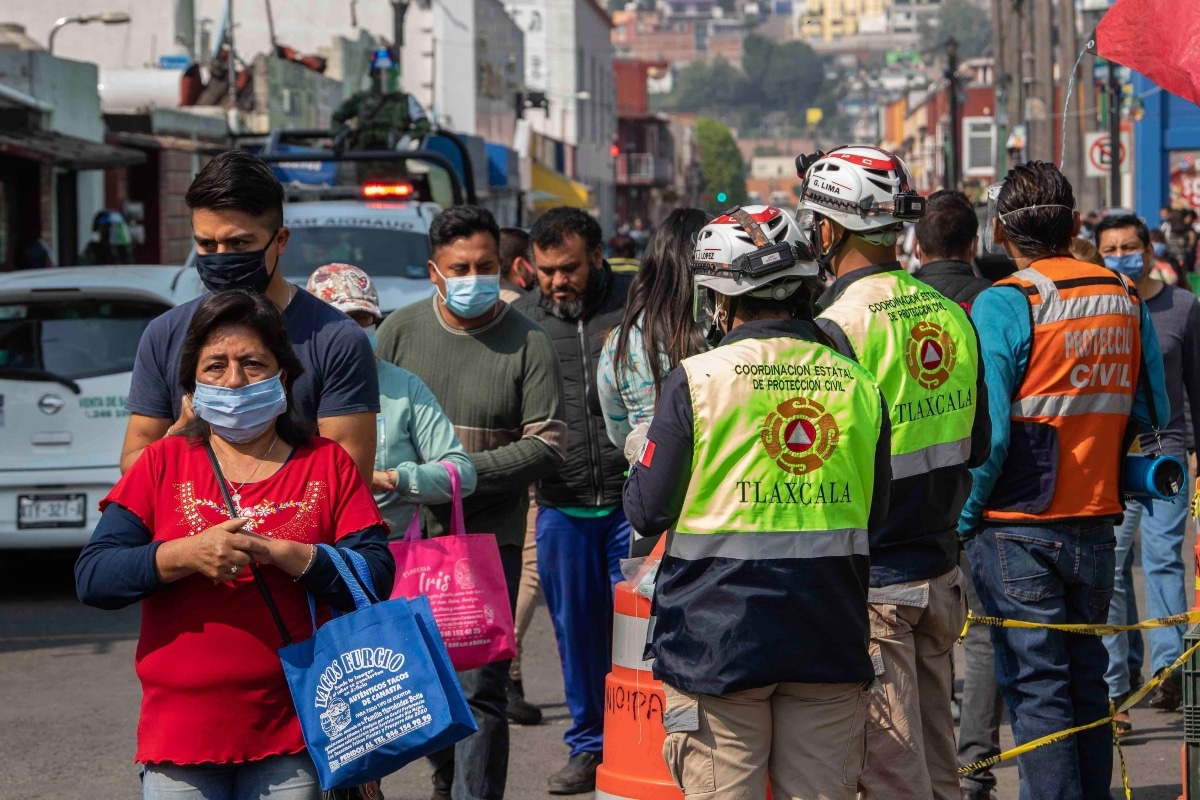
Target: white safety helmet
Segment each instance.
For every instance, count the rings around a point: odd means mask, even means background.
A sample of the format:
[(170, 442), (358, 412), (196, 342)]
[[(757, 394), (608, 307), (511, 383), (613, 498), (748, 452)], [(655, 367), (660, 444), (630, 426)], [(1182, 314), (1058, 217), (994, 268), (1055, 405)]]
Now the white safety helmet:
[(715, 330), (715, 293), (731, 298), (745, 295), (782, 301), (792, 296), (807, 281), (820, 280), (821, 271), (808, 239), (788, 211), (772, 206), (748, 205), (728, 211), (710, 222), (697, 234), (692, 267), (695, 289), (694, 315), (697, 322), (709, 327), (711, 335)]
[(829, 152), (797, 157), (797, 170), (803, 181), (797, 215), (802, 228), (815, 227), (815, 216), (825, 217), (837, 223), (854, 235), (876, 245), (890, 246), (896, 243), (902, 231), (903, 223), (916, 221), (924, 212), (924, 198), (912, 189), (912, 177), (905, 163), (893, 153), (870, 146), (847, 146)]

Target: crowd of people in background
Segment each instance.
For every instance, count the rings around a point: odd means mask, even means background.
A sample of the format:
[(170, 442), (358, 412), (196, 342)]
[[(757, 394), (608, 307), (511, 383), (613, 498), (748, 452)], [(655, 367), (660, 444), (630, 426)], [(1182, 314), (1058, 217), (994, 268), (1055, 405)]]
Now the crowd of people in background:
[[(986, 767), (959, 778), (957, 769), (997, 754), (1005, 703), (1019, 743), (1103, 717), (1144, 682), (1141, 634), (1084, 638), (1063, 649), (1058, 631), (967, 628), (960, 725), (955, 737), (953, 651), (967, 613), (1062, 622), (1136, 622), (1132, 548), (1139, 529), (1149, 617), (1186, 611), (1185, 498), (1122, 502), (1107, 462), (1125, 452), (1124, 420), (1140, 424), (1140, 451), (1192, 459), (1200, 399), (1200, 304), (1192, 292), (1198, 245), (1196, 213), (1165, 208), (1157, 228), (1129, 213), (1075, 215), (1071, 184), (1050, 164), (1015, 167), (1002, 189), (993, 235), (1006, 254), (984, 254), (976, 208), (958, 191), (932, 193), (908, 237), (894, 207), (868, 215), (812, 193), (801, 198), (801, 221), (769, 205), (712, 213), (676, 208), (652, 230), (641, 219), (605, 243), (600, 224), (583, 210), (550, 209), (528, 230), (500, 227), (485, 208), (449, 207), (432, 221), (428, 270), (435, 296), (383, 316), (368, 264), (322, 264), (303, 288), (285, 282), (278, 265), (288, 243), (281, 184), (262, 161), (236, 150), (212, 159), (186, 193), (206, 295), (163, 314), (145, 330), (134, 367), (120, 482), (104, 502), (102, 520), (76, 567), (81, 600), (108, 609), (143, 602), (137, 665), (144, 692), (138, 736), (144, 798), (320, 796), (274, 651), (275, 624), (308, 635), (307, 593), (335, 608), (353, 608), (349, 590), (318, 544), (339, 544), (365, 556), (378, 585), (390, 587), (395, 567), (386, 545), (412, 528), (431, 538), (449, 531), (452, 463), (461, 477), (467, 532), (495, 534), (515, 623), (519, 657), (458, 674), (480, 731), (429, 758), (433, 800), (497, 800), (505, 795), (512, 723), (540, 724), (542, 711), (525, 700), (520, 643), (543, 596), (554, 629), (569, 714), (567, 763), (546, 780), (551, 794), (592, 792), (603, 751), (604, 689), (620, 560), (647, 552), (671, 529), (655, 596), (656, 626), (647, 649), (667, 687), (667, 765), (684, 792), (733, 799), (741, 786), (772, 786), (776, 797), (992, 798), (996, 779)], [(1122, 424), (1098, 433), (1098, 405), (1057, 413), (1049, 400), (1060, 353), (1046, 343), (1065, 319), (1105, 319), (1137, 331), (1125, 357), (1144, 381), (1108, 398)], [(783, 505), (726, 509), (717, 488), (731, 469), (772, 469), (805, 450), (841, 414), (868, 433), (830, 441), (796, 476), (831, 462), (858, 495), (797, 525)], [(799, 359), (844, 377), (849, 389), (825, 393), (805, 428), (799, 410), (770, 460), (757, 451), (776, 403), (733, 381), (733, 363)], [(1021, 757), (1021, 798), (1106, 797), (1113, 758), (1107, 725)], [(896, 157), (869, 148), (813, 170), (888, 161), (886, 201), (907, 190), (907, 170)], [(1182, 654), (1182, 626), (1151, 631), (1149, 669), (1157, 677)], [(895, 414), (933, 385), (952, 399), (936, 426)], [(921, 296), (929, 328), (919, 333), (903, 315), (878, 316), (906, 295)], [(1183, 700), (1178, 672), (1159, 685), (1150, 706), (1173, 712)], [(251, 584), (261, 567), (283, 608), (273, 622)], [(97, 219), (97, 247), (123, 244), (122, 219)], [(1072, 473), (1064, 459), (1072, 447), (1090, 448), (1092, 467)], [(788, 261), (782, 272), (744, 267), (760, 251)], [(234, 697), (244, 713), (235, 727), (220, 710)], [(1050, 300), (1093, 310), (1064, 318)], [(707, 268), (693, 256), (700, 247), (720, 256)], [(379, 798), (378, 784), (359, 787), (361, 797)], [(908, 272), (898, 242), (912, 241)], [(1116, 735), (1134, 731), (1122, 713)]]

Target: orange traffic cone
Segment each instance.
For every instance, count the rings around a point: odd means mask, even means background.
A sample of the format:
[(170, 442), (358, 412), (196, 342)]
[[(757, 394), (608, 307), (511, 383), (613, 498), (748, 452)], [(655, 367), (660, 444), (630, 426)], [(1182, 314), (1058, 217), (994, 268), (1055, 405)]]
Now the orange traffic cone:
[[(606, 680), (603, 759), (596, 776), (596, 800), (683, 800), (683, 794), (671, 778), (661, 754), (666, 736), (663, 724), (665, 700), (662, 684), (654, 679), (651, 670), (652, 661), (642, 661), (650, 613), (651, 602), (634, 590), (635, 583), (624, 581), (618, 584), (615, 594), (612, 669)], [(665, 536), (649, 559), (660, 559), (665, 546)]]

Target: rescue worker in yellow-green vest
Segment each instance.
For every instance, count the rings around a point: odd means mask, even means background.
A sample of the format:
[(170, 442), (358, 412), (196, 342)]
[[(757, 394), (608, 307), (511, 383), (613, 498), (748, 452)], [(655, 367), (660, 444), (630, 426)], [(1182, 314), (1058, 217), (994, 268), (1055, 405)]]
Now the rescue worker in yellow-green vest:
[(694, 256), (697, 320), (708, 328), (715, 349), (684, 360), (666, 379), (653, 422), (641, 447), (626, 448), (633, 462), (624, 493), (624, 508), (634, 528), (650, 536), (669, 531), (655, 586), (647, 658), (654, 658), (654, 675), (665, 683), (665, 764), (685, 795), (724, 800), (764, 797), (769, 782), (775, 798), (854, 800), (865, 753), (868, 691), (875, 674), (868, 651), (869, 541), (884, 519), (890, 474), (889, 422), (881, 392), (867, 370), (835, 352), (811, 320), (812, 287), (820, 278), (811, 247), (785, 209), (750, 205), (721, 215), (699, 231)]
[(896, 243), (905, 223), (920, 217), (925, 200), (913, 191), (907, 167), (896, 155), (871, 147), (846, 147), (797, 160), (804, 176), (798, 213), (802, 230), (810, 231), (820, 260), (837, 278), (818, 302), (821, 312), (817, 322), (843, 355), (853, 358), (875, 377), (887, 402), (891, 425), (891, 487), (887, 522), (871, 536), (870, 613), (873, 661), (879, 685), (872, 698), (867, 764), (860, 782), (866, 800), (960, 800), (952, 710), (952, 650), (966, 619), (966, 574), (959, 569), (958, 517), (972, 487), (969, 469), (985, 461), (990, 448), (990, 425), (977, 334), (961, 306), (906, 273), (896, 259)]

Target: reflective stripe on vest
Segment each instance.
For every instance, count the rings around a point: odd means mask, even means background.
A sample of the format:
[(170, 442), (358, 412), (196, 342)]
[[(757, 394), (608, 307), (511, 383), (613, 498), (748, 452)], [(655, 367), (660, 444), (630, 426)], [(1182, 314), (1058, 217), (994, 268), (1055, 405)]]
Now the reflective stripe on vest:
[(966, 463), (969, 458), (971, 449), (971, 436), (956, 441), (933, 445), (914, 452), (891, 456), (890, 461), (893, 481), (929, 472), (933, 470)]
[(825, 346), (804, 339), (782, 338), (740, 340), (685, 360), (696, 430), (692, 472), (670, 553), (681, 558), (726, 557), (744, 559), (812, 558), (866, 553), (866, 538), (859, 544), (846, 531), (866, 530), (874, 486), (875, 456), (882, 423), (882, 410), (878, 388), (864, 369)]
[(1028, 397), (1013, 402), (1011, 406), (1011, 416), (1016, 417), (1072, 416), (1087, 414), (1104, 414), (1127, 415), (1132, 411), (1133, 398), (1130, 394), (1100, 393), (1085, 395), (1052, 395)]
[(709, 558), (726, 558), (744, 560), (770, 560), (819, 558), (835, 556), (869, 555), (868, 533), (862, 528), (840, 530), (755, 533), (686, 534), (673, 532), (668, 552), (674, 557), (691, 561)]
[[(1055, 282), (1033, 269), (1028, 269), (1018, 273), (1038, 289), (1035, 297), (1039, 299), (1033, 302), (1031, 310), (1034, 326), (1109, 314), (1120, 315), (1127, 313), (1129, 305), (1127, 294), (1113, 294), (1087, 295), (1063, 298)], [(1112, 280), (1102, 280), (1099, 285), (1110, 283), (1116, 286), (1120, 286), (1120, 278), (1112, 273)]]
[(964, 464), (969, 460), (979, 369), (977, 336), (963, 309), (957, 304), (901, 270), (892, 270), (856, 280), (822, 316), (838, 324), (851, 344), (860, 363), (874, 374), (890, 407), (893, 481), (940, 469)]
[(995, 285), (1020, 290), (1029, 304), (1031, 334), (1028, 366), (1010, 404), (1010, 440), (1008, 454), (982, 516), (995, 522), (1026, 522), (1114, 515), (1122, 512), (1118, 486), (1123, 440), (1137, 385), (1140, 354), (1140, 302), (1130, 282), (1106, 268), (1068, 258), (1043, 259)]

